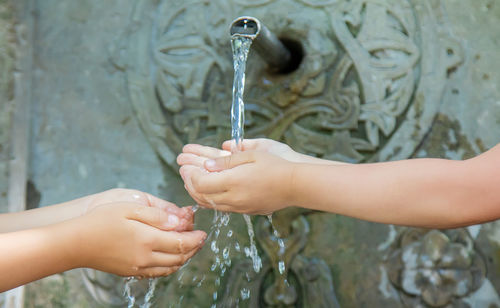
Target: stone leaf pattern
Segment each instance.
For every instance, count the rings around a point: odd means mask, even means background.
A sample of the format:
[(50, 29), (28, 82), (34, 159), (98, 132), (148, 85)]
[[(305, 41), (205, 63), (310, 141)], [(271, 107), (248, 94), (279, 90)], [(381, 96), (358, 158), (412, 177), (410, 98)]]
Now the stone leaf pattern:
[[(246, 99), (246, 137), (266, 136), (285, 141), (299, 151), (327, 158), (355, 162), (366, 160), (380, 148), (396, 129), (409, 105), (419, 77), (419, 53), (415, 17), (410, 5), (405, 1), (339, 1), (326, 6), (328, 14), (323, 22), (312, 24), (301, 14), (292, 15), (293, 19), (269, 17), (268, 27), (280, 34), (280, 29), (287, 29), (287, 37), (302, 43), (305, 56), (298, 70), (288, 75), (280, 76), (273, 75), (257, 64), (249, 68)], [(152, 72), (156, 101), (149, 103), (158, 104), (165, 119), (163, 128), (157, 133), (173, 153), (179, 153), (183, 144), (193, 142), (216, 146), (229, 137), (229, 115), (232, 68), (227, 27), (231, 21), (226, 16), (235, 16), (222, 1), (200, 1), (170, 2), (164, 1), (159, 5), (153, 48), (155, 68)], [(292, 8), (313, 9), (302, 1), (297, 1)], [(280, 0), (260, 4), (264, 8), (269, 5), (278, 5)], [(332, 24), (325, 27), (324, 22)]]
[(402, 291), (400, 294), (403, 301), (408, 307), (456, 307), (461, 304), (460, 299), (466, 296), (480, 287), (485, 277), (485, 264), (482, 258), (474, 248), (473, 240), (465, 229), (448, 230), (444, 231), (420, 229), (409, 229), (400, 235), (397, 244), (387, 262), (389, 277), (392, 284)]

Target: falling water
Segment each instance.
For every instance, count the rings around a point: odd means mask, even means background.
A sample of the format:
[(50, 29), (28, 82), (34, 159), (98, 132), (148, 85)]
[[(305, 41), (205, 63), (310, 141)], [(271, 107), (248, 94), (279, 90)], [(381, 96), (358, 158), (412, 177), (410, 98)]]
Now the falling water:
[[(231, 42), (233, 53), (234, 76), (232, 101), (231, 116), (232, 138), (234, 141), (231, 151), (234, 153), (242, 150), (242, 144), (244, 132), (244, 103), (243, 99), (245, 80), (246, 63), (250, 47), (252, 43), (252, 39), (250, 38), (236, 35), (231, 38)], [(256, 272), (259, 272), (262, 266), (262, 262), (259, 256), (255, 243), (253, 226), (249, 215), (243, 215), (248, 228), (248, 232), (250, 239), (250, 248), (244, 252), (252, 259), (253, 267)]]
[(152, 300), (158, 279), (156, 278), (151, 278), (153, 279), (149, 279), (149, 285), (148, 290), (145, 296), (144, 303), (141, 307), (142, 308), (150, 308), (151, 306), (151, 300)]
[[(216, 209), (214, 212), (214, 219), (212, 225), (212, 229), (209, 234), (209, 238), (211, 238), (210, 248), (215, 256), (215, 260), (212, 264), (210, 269), (212, 272), (219, 271), (219, 275), (215, 280), (215, 290), (212, 295), (213, 300), (214, 304), (213, 303), (212, 307), (216, 307), (216, 303), (218, 298), (218, 293), (217, 291), (220, 286), (221, 279), (226, 273), (227, 269), (231, 266), (230, 251), (230, 243), (229, 239), (232, 237), (233, 231), (230, 229), (225, 235), (226, 239), (222, 241), (218, 241), (221, 235), (221, 231), (228, 226), (230, 218), (229, 213), (219, 213)], [(221, 242), (225, 243), (223, 248), (218, 246)]]
[[(233, 52), (234, 70), (233, 95), (231, 114), (232, 138), (234, 141), (231, 151), (234, 153), (242, 150), (242, 144), (244, 132), (244, 106), (243, 95), (244, 91), (246, 62), (248, 54), (252, 41), (250, 38), (239, 36), (232, 36), (231, 43)], [(231, 265), (230, 253), (231, 247), (229, 239), (232, 237), (234, 231), (230, 230), (225, 234), (226, 239), (224, 247), (219, 247), (219, 240), (222, 228), (228, 226), (230, 214), (218, 212), (214, 203), (214, 218), (211, 229), (207, 238), (207, 241), (211, 240), (210, 244), (210, 248), (215, 255), (215, 260), (210, 269), (212, 271), (220, 270), (220, 274), (215, 281), (216, 290), (220, 285), (221, 279)], [(252, 260), (254, 272), (259, 272), (262, 267), (262, 262), (259, 256), (255, 241), (254, 231), (250, 216), (244, 214), (244, 219), (247, 225), (250, 242), (250, 247), (244, 247), (245, 255)], [(127, 280), (125, 287), (125, 293), (128, 300), (128, 308), (134, 307), (136, 299), (131, 292), (131, 284), (137, 280), (133, 278)], [(156, 280), (150, 280), (150, 286), (145, 298), (145, 304), (141, 307), (149, 308), (156, 284)], [(250, 291), (246, 288), (240, 291), (242, 300), (250, 298)], [(279, 240), (280, 250), (280, 255), (283, 255), (284, 249), (284, 245), (283, 240), (276, 236)], [(280, 259), (279, 266), (280, 273), (284, 274), (284, 261)], [(241, 251), (240, 243), (234, 242), (234, 248), (237, 252)], [(217, 302), (218, 296), (217, 290), (212, 295), (214, 303)], [(206, 280), (204, 276), (200, 281), (198, 287)], [(275, 236), (277, 232), (273, 227)], [(216, 303), (211, 306), (216, 308)], [(270, 218), (271, 226), (273, 220)], [(192, 209), (197, 210), (198, 206)]]
[(124, 292), (127, 299), (128, 304), (127, 307), (129, 308), (133, 308), (136, 300), (134, 295), (132, 294), (131, 287), (133, 283), (137, 281), (138, 280), (133, 277), (130, 277), (126, 278), (126, 284), (125, 282)]
[(278, 257), (278, 268), (279, 274), (283, 276), (285, 272), (285, 259), (284, 261), (285, 246), (284, 241), (273, 224), (272, 216), (271, 214), (267, 216), (273, 232), (273, 234), (277, 240), (279, 246)]
[(231, 150), (233, 153), (242, 150), (242, 143), (244, 132), (244, 103), (243, 98), (245, 82), (245, 77), (246, 63), (250, 47), (252, 43), (252, 39), (247, 37), (238, 36), (234, 36), (231, 38), (231, 42), (233, 53), (234, 76), (232, 98), (231, 118), (232, 138), (235, 141)]
[[(136, 297), (132, 292), (132, 286), (140, 280), (134, 277), (127, 277), (126, 280), (124, 290), (124, 294), (127, 300), (127, 308), (132, 308), (136, 306), (137, 301)], [(145, 294), (143, 303), (137, 305), (141, 308), (150, 308), (152, 304), (151, 300), (152, 301), (158, 280), (157, 278), (150, 278), (149, 281), (147, 293)]]

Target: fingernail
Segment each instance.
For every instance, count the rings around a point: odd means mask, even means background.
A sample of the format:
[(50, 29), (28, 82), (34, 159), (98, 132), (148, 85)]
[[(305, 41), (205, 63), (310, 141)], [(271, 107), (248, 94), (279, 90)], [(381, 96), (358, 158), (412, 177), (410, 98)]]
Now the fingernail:
[(178, 226), (179, 224), (179, 218), (175, 215), (168, 215), (166, 226), (168, 228), (174, 228)]
[(210, 159), (205, 162), (205, 166), (208, 168), (212, 168), (215, 167), (215, 160)]

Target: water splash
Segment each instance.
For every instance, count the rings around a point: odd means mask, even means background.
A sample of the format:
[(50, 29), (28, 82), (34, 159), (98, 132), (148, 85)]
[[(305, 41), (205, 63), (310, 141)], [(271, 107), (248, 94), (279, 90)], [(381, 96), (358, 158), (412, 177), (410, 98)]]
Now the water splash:
[[(231, 255), (230, 257), (231, 246), (230, 239), (234, 231), (230, 229), (226, 232), (222, 232), (228, 228), (231, 214), (219, 212), (215, 209), (212, 225), (208, 237), (210, 241), (210, 248), (215, 255), (215, 259), (210, 268), (211, 272), (218, 272), (218, 277), (214, 280), (215, 290), (212, 294), (213, 303), (211, 307), (216, 307), (216, 303), (218, 298), (218, 288), (220, 287), (221, 281), (231, 264)], [(226, 237), (223, 241), (220, 240), (221, 234)], [(222, 241), (225, 246), (219, 246)], [(201, 281), (199, 285), (201, 286)]]

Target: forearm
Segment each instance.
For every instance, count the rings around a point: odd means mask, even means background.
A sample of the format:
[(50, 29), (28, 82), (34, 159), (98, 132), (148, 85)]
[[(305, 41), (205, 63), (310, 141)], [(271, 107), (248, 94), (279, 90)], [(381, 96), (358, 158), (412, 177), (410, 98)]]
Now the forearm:
[(311, 164), (332, 165), (347, 165), (348, 163), (323, 159), (311, 156), (296, 152), (296, 157), (295, 161), (300, 163)]
[(331, 212), (377, 222), (428, 227), (454, 227), (479, 222), (489, 216), (474, 212), (474, 202), (478, 202), (483, 191), (471, 180), (475, 175), (468, 170), (465, 162), (431, 159), (415, 159), (405, 161), (370, 164), (330, 166), (323, 166), (308, 164), (300, 164), (296, 166), (293, 185), (294, 189), (293, 197), (294, 205), (319, 210)]
[(0, 233), (17, 231), (46, 226), (80, 216), (85, 212), (85, 204), (87, 201), (85, 197), (78, 199), (55, 205), (43, 207), (21, 212), (2, 214), (0, 216)]
[(61, 226), (53, 226), (46, 228), (40, 228), (9, 233), (0, 234), (0, 245), (2, 248), (2, 253), (0, 256), (0, 270), (2, 274), (0, 277), (0, 292), (25, 284), (56, 273), (65, 271), (74, 267), (70, 255), (70, 248), (74, 246), (68, 239), (66, 230)]

